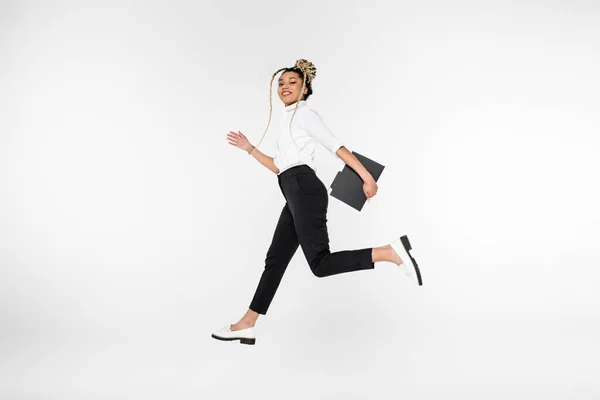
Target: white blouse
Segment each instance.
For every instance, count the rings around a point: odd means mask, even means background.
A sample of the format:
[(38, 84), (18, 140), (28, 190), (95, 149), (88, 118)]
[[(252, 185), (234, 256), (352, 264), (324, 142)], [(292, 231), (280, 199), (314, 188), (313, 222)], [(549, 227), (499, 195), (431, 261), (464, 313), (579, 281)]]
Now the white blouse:
[(291, 128), (294, 142), (290, 136), (289, 124), (297, 103), (286, 106), (279, 125), (279, 138), (277, 144), (277, 150), (274, 159), (275, 166), (279, 169), (280, 173), (290, 168), (298, 165), (305, 164), (315, 170), (315, 166), (313, 158), (317, 142), (323, 146), (339, 159), (339, 156), (335, 153), (340, 147), (344, 145), (342, 141), (336, 137), (324, 123), (320, 115), (315, 111), (308, 107), (305, 100), (300, 100)]

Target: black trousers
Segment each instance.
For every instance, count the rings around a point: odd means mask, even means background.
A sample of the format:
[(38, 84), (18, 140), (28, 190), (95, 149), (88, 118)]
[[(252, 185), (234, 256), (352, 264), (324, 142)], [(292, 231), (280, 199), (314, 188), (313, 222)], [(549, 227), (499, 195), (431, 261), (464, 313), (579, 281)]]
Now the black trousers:
[(282, 209), (265, 261), (265, 267), (249, 308), (260, 314), (266, 313), (290, 261), (300, 245), (314, 276), (321, 277), (361, 270), (374, 269), (372, 258), (372, 247), (361, 249), (330, 252), (326, 213), (329, 201), (327, 189), (313, 169), (306, 165), (299, 165), (286, 170), (278, 175), (279, 186), (287, 202)]

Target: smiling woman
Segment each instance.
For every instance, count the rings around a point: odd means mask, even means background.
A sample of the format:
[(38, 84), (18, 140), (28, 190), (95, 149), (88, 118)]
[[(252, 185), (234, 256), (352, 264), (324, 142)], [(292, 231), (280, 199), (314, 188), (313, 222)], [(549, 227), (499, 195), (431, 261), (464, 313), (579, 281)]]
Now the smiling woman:
[[(271, 77), (271, 86), (277, 73), (284, 71), (278, 81), (278, 95), (285, 107), (279, 126), (279, 136), (275, 158), (269, 157), (250, 144), (246, 137), (240, 132), (229, 132), (228, 137), (230, 144), (245, 150), (266, 167), (277, 174), (279, 187), (286, 202), (282, 210), (269, 248), (266, 255), (264, 270), (247, 312), (237, 323), (228, 325), (212, 334), (213, 338), (221, 340), (237, 340), (245, 344), (255, 344), (256, 338), (254, 328), (258, 316), (266, 313), (289, 263), (300, 245), (314, 276), (323, 277), (355, 271), (375, 269), (375, 262), (384, 261), (394, 263), (417, 284), (422, 285), (420, 274), (415, 258), (410, 254), (411, 246), (406, 235), (400, 237), (390, 244), (383, 246), (333, 252), (330, 251), (327, 224), (328, 190), (315, 173), (314, 157), (316, 145), (320, 144), (351, 167), (364, 181), (363, 189), (368, 199), (377, 193), (377, 185), (374, 179), (354, 155), (346, 149), (342, 142), (325, 124), (319, 114), (307, 105), (306, 100), (312, 93), (312, 83), (317, 72), (313, 64), (300, 58), (294, 67), (280, 69)], [(271, 90), (269, 121), (262, 138), (270, 125), (272, 110), (272, 94)]]
[[(295, 111), (290, 120), (289, 128), (290, 136), (298, 148), (292, 134), (292, 124), (297, 108), (302, 101), (306, 101), (313, 92), (312, 86), (312, 82), (316, 76), (316, 67), (310, 62), (304, 59), (298, 59), (294, 67), (282, 68), (274, 73), (271, 80), (270, 87), (276, 75), (281, 71), (284, 71), (278, 81), (278, 93), (279, 97), (286, 107), (296, 103)], [(257, 146), (261, 143), (268, 129), (271, 120), (272, 110), (272, 95), (270, 95), (270, 107), (269, 120), (263, 136)]]
[[(279, 96), (282, 101), (286, 106), (294, 103), (297, 98), (297, 94), (300, 90), (299, 83), (303, 81), (299, 73), (292, 70), (287, 70), (289, 71), (283, 73), (278, 82), (278, 92)], [(312, 88), (309, 81), (305, 86), (302, 99), (306, 101), (312, 93)], [(296, 97), (293, 95), (296, 94)]]

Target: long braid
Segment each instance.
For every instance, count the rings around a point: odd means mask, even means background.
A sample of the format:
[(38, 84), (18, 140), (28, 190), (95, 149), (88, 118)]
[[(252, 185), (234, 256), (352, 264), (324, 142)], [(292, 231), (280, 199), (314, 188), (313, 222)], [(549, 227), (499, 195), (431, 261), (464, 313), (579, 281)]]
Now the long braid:
[(276, 75), (281, 71), (286, 69), (287, 68), (282, 68), (278, 70), (272, 75), (272, 77), (270, 83), (270, 91), (269, 89), (270, 96), (270, 100), (269, 98), (270, 104), (270, 108), (269, 119), (266, 127), (262, 137), (258, 144), (255, 146), (257, 147), (259, 146), (263, 139), (270, 125), (271, 118), (272, 114), (272, 83)]
[(303, 77), (303, 83), (301, 91), (295, 106), (294, 111), (290, 120), (289, 129), (290, 136), (298, 149), (298, 150), (302, 150), (300, 148), (295, 141), (293, 137), (291, 129), (293, 120), (299, 105), (301, 97), (305, 87), (305, 83), (306, 79), (307, 78)]
[(302, 72), (302, 78), (303, 82), (302, 86), (294, 111), (290, 120), (289, 129), (290, 136), (298, 149), (302, 150), (297, 144), (294, 139), (291, 131), (292, 123), (300, 102), (303, 93), (307, 83), (311, 83), (314, 79), (316, 75), (316, 69), (314, 65), (310, 62), (304, 59), (298, 59), (294, 67)]

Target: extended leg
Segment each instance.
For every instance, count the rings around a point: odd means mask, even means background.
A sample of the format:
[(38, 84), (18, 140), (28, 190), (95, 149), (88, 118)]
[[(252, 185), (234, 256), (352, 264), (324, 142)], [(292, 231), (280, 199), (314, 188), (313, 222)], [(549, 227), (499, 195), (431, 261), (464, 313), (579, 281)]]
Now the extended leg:
[(260, 314), (266, 314), (268, 308), (278, 288), (282, 278), (291, 259), (295, 253), (299, 245), (293, 218), (289, 208), (288, 203), (286, 203), (281, 212), (279, 220), (274, 233), (272, 241), (265, 260), (265, 267), (254, 296), (252, 300), (249, 309)]

